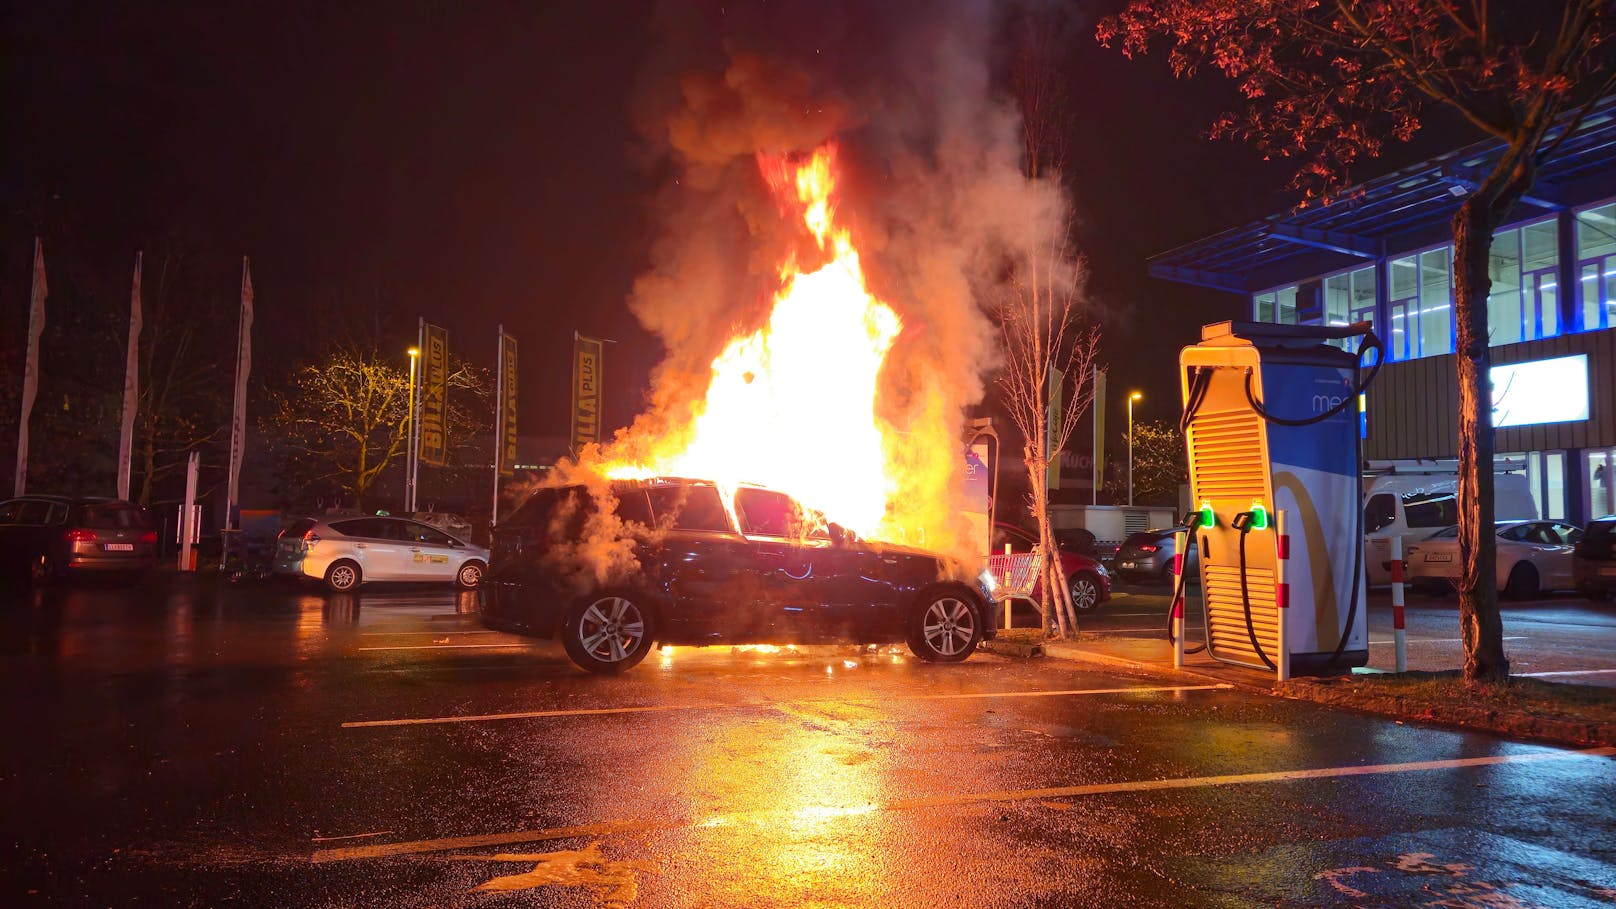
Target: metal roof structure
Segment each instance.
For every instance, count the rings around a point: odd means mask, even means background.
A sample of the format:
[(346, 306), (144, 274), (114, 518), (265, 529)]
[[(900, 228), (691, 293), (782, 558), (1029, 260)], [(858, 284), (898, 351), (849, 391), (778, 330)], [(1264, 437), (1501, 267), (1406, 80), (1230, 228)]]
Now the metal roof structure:
[[(1349, 188), (1335, 202), (1274, 215), (1159, 254), (1150, 260), (1149, 273), (1154, 277), (1239, 293), (1250, 293), (1360, 262), (1367, 264), (1385, 256), (1438, 242), (1449, 233), (1449, 222), (1465, 195), (1477, 186), (1506, 148), (1501, 140), (1489, 139)], [(1536, 183), (1517, 208), (1514, 221), (1562, 210), (1616, 193), (1616, 94), (1601, 99), (1579, 126), (1540, 167)], [(1550, 129), (1544, 147), (1557, 141), (1564, 125)]]

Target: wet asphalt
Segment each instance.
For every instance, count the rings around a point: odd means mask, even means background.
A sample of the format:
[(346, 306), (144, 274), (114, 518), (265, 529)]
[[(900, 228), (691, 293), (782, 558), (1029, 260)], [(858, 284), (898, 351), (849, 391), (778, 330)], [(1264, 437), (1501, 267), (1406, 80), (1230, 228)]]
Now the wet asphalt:
[[(770, 653), (676, 648), (617, 678), (590, 677), (572, 668), (556, 644), (536, 644), (479, 629), (475, 595), (409, 587), (339, 596), (279, 586), (236, 588), (164, 574), (133, 591), (97, 586), (0, 596), (0, 905), (165, 906), (1598, 906), (1616, 903), (1616, 758), (1403, 723), (1186, 681), (1120, 675), (1061, 661), (977, 656), (957, 666), (919, 664), (900, 649), (820, 647)], [(1160, 598), (1120, 598), (1092, 628), (1126, 627)]]

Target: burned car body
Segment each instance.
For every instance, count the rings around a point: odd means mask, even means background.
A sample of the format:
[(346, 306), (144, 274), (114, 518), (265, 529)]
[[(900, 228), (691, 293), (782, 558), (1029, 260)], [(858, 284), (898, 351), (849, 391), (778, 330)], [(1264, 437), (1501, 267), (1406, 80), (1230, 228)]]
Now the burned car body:
[(821, 525), (785, 493), (746, 485), (727, 496), (715, 483), (685, 479), (613, 482), (610, 487), (560, 486), (541, 488), (495, 531), (489, 572), (484, 581), (483, 623), (490, 629), (540, 637), (560, 636), (574, 662), (592, 672), (616, 672), (636, 664), (655, 643), (681, 645), (764, 643), (906, 643), (922, 659), (945, 662), (962, 660), (995, 631), (985, 622), (987, 593), (948, 558), (922, 550), (860, 541), (833, 525)]

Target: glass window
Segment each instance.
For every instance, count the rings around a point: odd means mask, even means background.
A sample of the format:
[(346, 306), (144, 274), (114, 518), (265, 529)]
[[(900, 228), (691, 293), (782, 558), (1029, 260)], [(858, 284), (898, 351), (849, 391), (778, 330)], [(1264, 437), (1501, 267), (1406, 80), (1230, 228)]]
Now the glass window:
[(1586, 475), (1589, 480), (1587, 487), (1589, 496), (1589, 517), (1616, 514), (1616, 449), (1604, 449), (1586, 452), (1584, 456), (1586, 460)]
[(1451, 493), (1411, 493), (1402, 497), (1408, 528), (1421, 528), (1445, 527), (1457, 523), (1457, 506), (1456, 497)]
[(1388, 358), (1392, 360), (1403, 360), (1418, 357), (1418, 300), (1419, 290), (1417, 256), (1408, 256), (1388, 262), (1390, 300), (1391, 336), (1388, 342)]
[[(105, 503), (107, 504), (85, 506), (81, 521), (81, 526), (94, 529), (136, 529), (150, 527), (150, 521), (144, 508), (123, 503)], [(44, 523), (45, 519), (42, 513), (39, 523)]]
[(1585, 210), (1577, 214), (1576, 230), (1580, 279), (1578, 283), (1580, 330), (1594, 330), (1616, 326), (1616, 202)]
[(1002, 553), (1008, 544), (1012, 553), (1024, 553), (1032, 551), (1034, 541), (1032, 536), (1012, 527), (1002, 524), (995, 524), (994, 528), (992, 549), (993, 553)]
[(1420, 254), (1420, 303), (1418, 311), (1419, 331), (1419, 356), (1426, 357), (1452, 352), (1452, 325), (1451, 284), (1449, 272), (1450, 250), (1445, 246)]
[(1488, 305), (1490, 343), (1494, 345), (1515, 343), (1528, 337), (1523, 332), (1521, 281), (1521, 230), (1511, 229), (1494, 234), (1489, 257), (1489, 276), (1491, 283)]
[(1275, 322), (1275, 296), (1273, 292), (1253, 295), (1253, 317), (1256, 322)]
[(738, 491), (736, 497), (736, 508), (743, 534), (777, 537), (801, 537), (806, 530), (802, 509), (790, 496), (780, 492), (751, 488), (743, 488)]
[(1339, 326), (1348, 324), (1348, 316), (1351, 298), (1351, 273), (1343, 273), (1324, 279), (1324, 324)]
[(726, 532), (732, 529), (729, 518), (716, 487), (710, 484), (696, 484), (658, 485), (647, 490), (652, 510), (659, 526), (683, 530)]
[(3, 503), (0, 503), (0, 525), (16, 524), (23, 505), (23, 500), (14, 500)]
[(1376, 318), (1376, 271), (1374, 266), (1368, 266), (1351, 272), (1351, 295), (1348, 313), (1350, 322), (1369, 322), (1374, 325)]
[(52, 503), (42, 500), (24, 500), (21, 510), (16, 519), (16, 523), (24, 525), (37, 525), (42, 526), (48, 523), (52, 508)]
[(1289, 324), (1297, 324), (1297, 313), (1296, 300), (1298, 288), (1293, 286), (1259, 294), (1253, 295), (1253, 314), (1256, 321)]
[(408, 521), (395, 521), (403, 540), (437, 546), (450, 546), (454, 543), (449, 536), (427, 525)]
[(654, 526), (654, 520), (646, 493), (641, 489), (626, 489), (619, 492), (616, 513), (619, 519), (626, 524), (637, 524), (647, 528)]
[(1365, 507), (1364, 524), (1365, 532), (1372, 532), (1389, 526), (1395, 522), (1395, 497), (1389, 493), (1380, 493), (1372, 496)]

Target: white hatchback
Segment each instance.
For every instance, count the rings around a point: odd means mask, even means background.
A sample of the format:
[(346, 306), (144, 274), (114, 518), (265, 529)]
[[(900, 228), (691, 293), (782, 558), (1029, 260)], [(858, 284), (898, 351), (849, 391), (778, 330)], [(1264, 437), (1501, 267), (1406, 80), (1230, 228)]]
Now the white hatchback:
[[(1497, 545), (1496, 566), (1498, 589), (1511, 599), (1528, 599), (1544, 591), (1574, 588), (1573, 551), (1583, 532), (1580, 528), (1558, 521), (1503, 521), (1496, 524)], [(1408, 546), (1406, 558), (1408, 580), (1413, 586), (1439, 592), (1452, 589), (1458, 583), (1463, 567), (1459, 556), (1457, 530), (1456, 526), (1443, 529), (1426, 540)]]
[(488, 552), (424, 523), (403, 518), (383, 516), (354, 516), (327, 520), (299, 519), (279, 536), (275, 558), (275, 573), (319, 580), (335, 591), (348, 591), (368, 582), (448, 582), (466, 589), (478, 587), (488, 564)]

